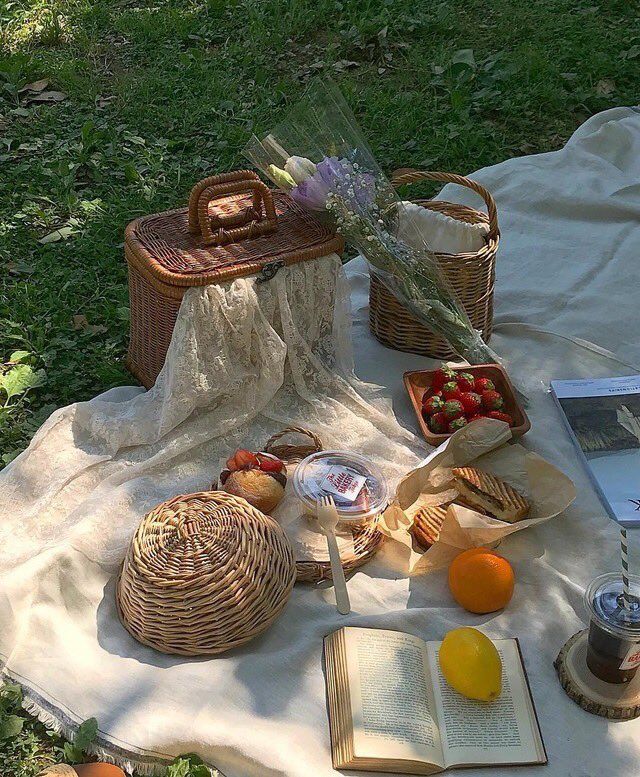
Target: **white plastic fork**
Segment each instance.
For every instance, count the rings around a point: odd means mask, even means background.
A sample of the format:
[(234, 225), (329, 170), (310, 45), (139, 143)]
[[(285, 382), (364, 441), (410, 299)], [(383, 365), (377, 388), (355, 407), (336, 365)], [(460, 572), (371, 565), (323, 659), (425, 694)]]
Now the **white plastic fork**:
[(343, 569), (340, 558), (335, 532), (335, 528), (339, 520), (339, 516), (332, 496), (325, 495), (317, 499), (317, 516), (319, 525), (327, 540), (337, 607), (338, 611), (343, 615), (350, 614), (350, 603)]

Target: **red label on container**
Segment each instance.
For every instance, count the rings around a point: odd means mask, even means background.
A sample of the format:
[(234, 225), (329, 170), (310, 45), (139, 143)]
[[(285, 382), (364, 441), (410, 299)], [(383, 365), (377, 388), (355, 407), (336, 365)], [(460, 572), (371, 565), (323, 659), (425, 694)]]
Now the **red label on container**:
[(331, 466), (328, 470), (320, 486), (323, 491), (334, 494), (350, 502), (355, 501), (366, 481), (366, 477), (347, 467), (335, 466)]
[(640, 643), (634, 643), (623, 660), (620, 666), (620, 670), (628, 670), (640, 666)]

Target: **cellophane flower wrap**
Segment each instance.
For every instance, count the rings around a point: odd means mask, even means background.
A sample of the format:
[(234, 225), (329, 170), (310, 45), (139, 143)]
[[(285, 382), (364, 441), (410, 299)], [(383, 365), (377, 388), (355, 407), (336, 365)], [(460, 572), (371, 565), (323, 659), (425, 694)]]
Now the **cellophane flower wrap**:
[[(400, 217), (407, 224), (414, 218), (378, 166), (346, 102), (336, 85), (329, 81), (318, 81), (311, 86), (302, 100), (293, 109), (288, 118), (261, 139), (254, 135), (243, 151), (258, 169), (302, 206), (330, 223), (368, 262), (370, 269), (413, 314), (430, 329), (442, 335), (460, 357), (473, 364), (499, 361), (496, 355), (484, 342), (479, 332), (474, 329), (464, 309), (443, 274), (425, 236), (421, 246), (409, 245), (397, 234)], [(417, 227), (414, 234), (423, 234)]]

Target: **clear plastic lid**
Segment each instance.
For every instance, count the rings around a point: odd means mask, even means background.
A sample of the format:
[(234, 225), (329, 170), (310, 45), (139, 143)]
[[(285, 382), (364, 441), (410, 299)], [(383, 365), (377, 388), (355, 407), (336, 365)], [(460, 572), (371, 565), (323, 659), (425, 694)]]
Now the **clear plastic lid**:
[(627, 636), (640, 640), (640, 577), (633, 575), (629, 575), (629, 607), (625, 606), (623, 595), (623, 585), (620, 573), (608, 573), (594, 579), (585, 592), (585, 602), (591, 616), (602, 628), (618, 636)]
[(311, 512), (315, 513), (317, 499), (324, 495), (332, 495), (341, 520), (363, 521), (381, 512), (388, 506), (388, 486), (382, 474), (376, 466), (363, 456), (345, 451), (322, 451), (313, 454), (302, 460), (296, 468), (293, 479), (293, 487), (297, 496)]

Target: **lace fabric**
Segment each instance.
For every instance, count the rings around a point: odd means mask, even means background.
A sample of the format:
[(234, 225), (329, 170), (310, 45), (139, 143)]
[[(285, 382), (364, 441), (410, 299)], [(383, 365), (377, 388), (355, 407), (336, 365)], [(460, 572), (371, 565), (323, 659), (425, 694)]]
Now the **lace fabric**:
[[(281, 270), (271, 282), (257, 285), (254, 278), (242, 278), (220, 285), (190, 289), (185, 295), (164, 367), (154, 387), (148, 393), (134, 387), (115, 389), (94, 399), (57, 410), (37, 433), (28, 449), (9, 465), (0, 478), (0, 503), (3, 513), (15, 519), (0, 525), (0, 571), (7, 570), (50, 547), (67, 542), (99, 564), (118, 565), (138, 522), (149, 509), (171, 496), (210, 488), (226, 457), (239, 446), (259, 450), (273, 433), (290, 424), (308, 427), (320, 435), (326, 447), (355, 450), (373, 459), (393, 482), (419, 459), (414, 452), (421, 444), (396, 422), (389, 405), (353, 376), (348, 288), (339, 257), (333, 255)], [(299, 508), (289, 496), (277, 518), (293, 528)]]

